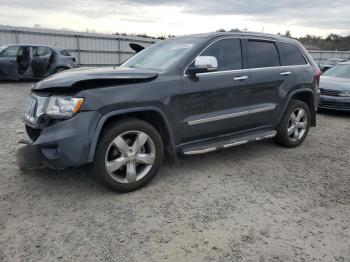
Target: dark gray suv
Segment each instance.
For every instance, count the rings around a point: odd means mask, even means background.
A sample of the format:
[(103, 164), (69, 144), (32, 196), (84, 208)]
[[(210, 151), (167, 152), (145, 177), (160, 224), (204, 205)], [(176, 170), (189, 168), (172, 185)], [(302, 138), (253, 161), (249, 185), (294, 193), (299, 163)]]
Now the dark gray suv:
[(142, 187), (156, 175), (165, 154), (175, 160), (177, 154), (194, 155), (223, 149), (272, 137), (278, 144), (289, 147), (299, 146), (307, 136), (310, 126), (316, 126), (316, 110), (319, 99), (319, 85), (320, 71), (311, 57), (301, 44), (297, 41), (272, 35), (251, 33), (214, 33), (179, 37), (160, 42), (142, 51), (119, 67), (71, 70), (46, 78), (33, 86), (24, 117), (27, 132), (31, 140), (18, 150), (18, 161), (22, 167), (44, 164), (59, 169), (90, 164), (95, 175), (108, 186), (120, 192), (128, 192)]

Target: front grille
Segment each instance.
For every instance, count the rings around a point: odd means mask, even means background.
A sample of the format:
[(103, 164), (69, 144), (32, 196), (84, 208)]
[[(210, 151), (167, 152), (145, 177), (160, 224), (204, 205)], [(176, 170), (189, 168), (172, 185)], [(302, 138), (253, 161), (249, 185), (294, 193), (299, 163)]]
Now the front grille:
[(341, 91), (334, 90), (328, 89), (319, 89), (321, 90), (321, 94), (323, 95), (330, 96), (339, 96), (341, 92)]

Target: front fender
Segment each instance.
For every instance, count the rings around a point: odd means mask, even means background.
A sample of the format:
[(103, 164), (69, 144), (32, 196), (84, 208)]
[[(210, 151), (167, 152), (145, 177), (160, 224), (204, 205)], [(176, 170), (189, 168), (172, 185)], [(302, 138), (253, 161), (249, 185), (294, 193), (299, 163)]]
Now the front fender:
[(173, 133), (169, 123), (165, 115), (159, 108), (151, 106), (147, 106), (145, 107), (141, 107), (122, 109), (111, 111), (103, 115), (98, 122), (91, 142), (90, 147), (88, 159), (89, 163), (93, 162), (100, 134), (107, 120), (111, 118), (116, 116), (121, 115), (132, 113), (151, 111), (158, 113), (162, 118), (163, 122), (164, 122), (170, 139), (169, 144), (169, 148), (171, 156), (176, 158), (176, 154)]

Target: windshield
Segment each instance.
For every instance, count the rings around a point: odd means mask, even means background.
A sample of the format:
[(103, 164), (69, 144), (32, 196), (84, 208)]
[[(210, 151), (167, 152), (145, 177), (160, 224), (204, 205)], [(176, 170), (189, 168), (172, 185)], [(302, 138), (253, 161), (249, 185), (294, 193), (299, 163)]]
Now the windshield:
[(9, 46), (0, 46), (0, 53), (8, 47)]
[(345, 78), (350, 78), (350, 64), (338, 64), (327, 71), (322, 75), (327, 76), (336, 77)]
[(178, 62), (184, 58), (191, 52), (202, 42), (203, 38), (182, 38), (176, 39), (162, 41), (144, 50), (122, 64), (123, 67), (131, 67), (147, 69), (152, 69), (156, 70), (163, 71), (178, 63)]

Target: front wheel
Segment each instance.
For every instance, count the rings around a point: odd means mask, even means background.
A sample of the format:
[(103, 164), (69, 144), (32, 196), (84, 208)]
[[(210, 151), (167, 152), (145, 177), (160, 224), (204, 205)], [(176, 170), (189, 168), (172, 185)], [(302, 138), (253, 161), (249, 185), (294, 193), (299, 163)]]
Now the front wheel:
[(279, 144), (286, 147), (294, 147), (298, 146), (303, 143), (308, 133), (310, 126), (310, 122), (311, 118), (310, 109), (308, 105), (302, 101), (296, 100), (292, 100), (283, 117), (277, 129), (277, 135), (274, 140)]
[(99, 180), (114, 190), (120, 192), (129, 192), (141, 188), (154, 178), (160, 167), (163, 160), (164, 153), (162, 139), (156, 129), (145, 121), (134, 119), (120, 121), (113, 125), (107, 126), (100, 139), (95, 156), (94, 165), (94, 171)]

